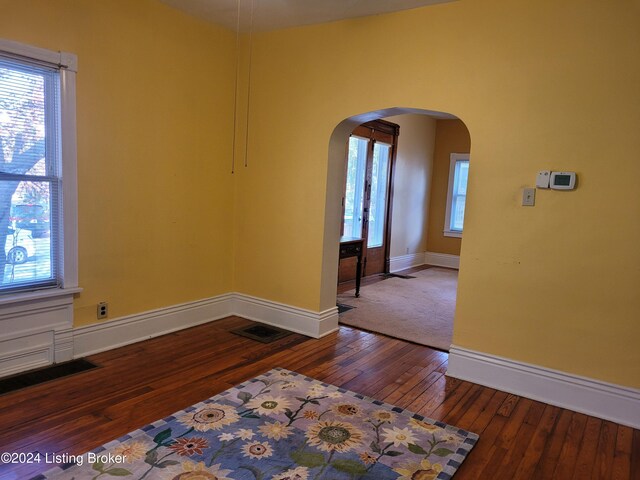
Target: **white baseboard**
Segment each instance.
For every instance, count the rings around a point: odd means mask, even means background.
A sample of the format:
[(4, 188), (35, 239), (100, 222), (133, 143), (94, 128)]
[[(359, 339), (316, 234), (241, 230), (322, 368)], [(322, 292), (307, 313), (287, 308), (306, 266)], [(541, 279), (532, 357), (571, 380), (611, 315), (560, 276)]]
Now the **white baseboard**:
[(428, 265), (435, 266), (457, 269), (459, 269), (460, 263), (460, 257), (456, 255), (447, 254), (431, 252), (425, 252), (425, 259), (424, 263)]
[(238, 293), (231, 293), (211, 298), (145, 312), (73, 329), (73, 348), (74, 358), (82, 357), (134, 343), (234, 315), (316, 338), (322, 337), (338, 328), (338, 318), (337, 307), (319, 313)]
[(420, 252), (418, 253), (408, 254), (390, 258), (390, 266), (389, 270), (391, 274), (392, 273), (400, 271), (425, 264), (425, 252)]
[(77, 327), (73, 329), (74, 358), (82, 357), (96, 353), (112, 349), (223, 318), (231, 315), (233, 294), (227, 294), (207, 299), (173, 306), (145, 312), (86, 326)]
[(640, 428), (640, 390), (604, 382), (588, 378), (463, 348), (451, 345), (447, 375), (453, 377), (490, 387), (564, 408), (636, 428)]
[(460, 257), (457, 255), (446, 254), (433, 252), (421, 252), (419, 253), (409, 254), (390, 258), (390, 272), (393, 273), (417, 266), (426, 265), (436, 266), (455, 269), (459, 269), (460, 261)]
[(235, 293), (232, 304), (233, 314), (245, 318), (278, 327), (315, 338), (319, 338), (338, 329), (338, 310), (336, 306), (322, 312), (315, 312), (308, 310), (241, 294)]

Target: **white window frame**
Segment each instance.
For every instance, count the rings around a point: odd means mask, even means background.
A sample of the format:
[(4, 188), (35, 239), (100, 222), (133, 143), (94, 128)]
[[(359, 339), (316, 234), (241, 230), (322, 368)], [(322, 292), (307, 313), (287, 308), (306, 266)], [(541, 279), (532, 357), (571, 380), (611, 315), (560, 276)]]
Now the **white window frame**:
[(57, 52), (27, 45), (9, 40), (0, 39), (0, 53), (11, 56), (54, 66), (60, 71), (61, 159), (61, 173), (62, 177), (61, 208), (62, 219), (60, 223), (58, 243), (60, 250), (57, 254), (60, 260), (59, 286), (24, 292), (15, 293), (9, 292), (0, 295), (0, 305), (41, 297), (45, 298), (56, 296), (56, 292), (61, 295), (80, 292), (78, 285), (77, 194), (77, 144), (76, 121), (76, 89), (77, 55), (65, 52)]
[(463, 231), (451, 230), (450, 226), (451, 224), (451, 220), (453, 196), (453, 192), (456, 166), (457, 162), (462, 161), (469, 161), (470, 157), (470, 153), (450, 153), (450, 163), (448, 183), (448, 188), (446, 206), (444, 229), (443, 232), (444, 236), (449, 237), (462, 238)]
[(35, 368), (72, 359), (74, 355), (73, 336), (74, 295), (82, 291), (78, 284), (77, 175), (76, 89), (77, 58), (74, 54), (43, 49), (0, 38), (0, 53), (6, 56), (52, 66), (60, 71), (60, 137), (62, 183), (58, 246), (57, 254), (59, 259), (58, 286), (0, 294), (0, 377)]

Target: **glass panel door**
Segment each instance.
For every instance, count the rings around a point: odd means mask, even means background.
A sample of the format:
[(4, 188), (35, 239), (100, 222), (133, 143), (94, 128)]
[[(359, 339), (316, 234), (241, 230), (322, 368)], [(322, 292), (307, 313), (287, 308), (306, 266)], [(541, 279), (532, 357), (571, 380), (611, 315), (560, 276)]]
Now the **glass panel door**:
[(365, 178), (369, 140), (360, 137), (352, 136), (349, 141), (348, 158), (346, 182), (345, 207), (343, 226), (343, 236), (347, 237), (362, 238), (363, 224), (363, 207), (365, 188)]
[[(347, 143), (345, 170), (345, 187), (343, 195), (343, 219), (341, 232), (341, 242), (345, 242), (349, 239), (364, 239), (361, 256), (362, 277), (387, 272), (389, 263), (390, 209), (392, 202), (391, 182), (393, 177), (393, 165), (399, 125), (380, 120), (365, 123), (355, 128)], [(354, 279), (357, 269), (355, 258), (343, 258), (339, 264), (338, 281), (345, 282)]]
[(389, 163), (391, 145), (380, 142), (375, 142), (373, 150), (373, 158), (371, 184), (371, 192), (369, 216), (369, 224), (367, 244), (368, 248), (383, 246), (388, 185)]

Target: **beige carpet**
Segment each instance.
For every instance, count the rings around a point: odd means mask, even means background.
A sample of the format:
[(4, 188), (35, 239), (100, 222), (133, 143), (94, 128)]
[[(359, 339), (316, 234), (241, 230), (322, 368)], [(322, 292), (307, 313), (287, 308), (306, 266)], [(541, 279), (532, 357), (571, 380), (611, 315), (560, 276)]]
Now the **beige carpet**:
[(353, 290), (339, 295), (337, 299), (339, 304), (357, 307), (340, 314), (340, 323), (380, 333), (448, 351), (452, 342), (453, 324), (456, 296), (458, 271), (440, 268), (430, 268), (410, 274), (416, 278), (407, 279), (392, 277), (371, 285), (361, 287), (359, 298), (355, 298)]

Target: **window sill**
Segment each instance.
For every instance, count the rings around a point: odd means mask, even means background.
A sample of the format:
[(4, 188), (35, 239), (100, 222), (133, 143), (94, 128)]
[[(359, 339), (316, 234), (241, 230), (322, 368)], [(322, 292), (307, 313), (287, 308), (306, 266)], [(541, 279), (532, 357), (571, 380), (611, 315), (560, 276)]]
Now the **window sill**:
[(22, 303), (46, 299), (50, 299), (63, 296), (71, 295), (82, 292), (83, 289), (79, 287), (73, 287), (69, 288), (55, 288), (26, 292), (17, 293), (0, 296), (0, 306)]
[(445, 237), (449, 237), (462, 238), (462, 232), (444, 230), (443, 234)]

